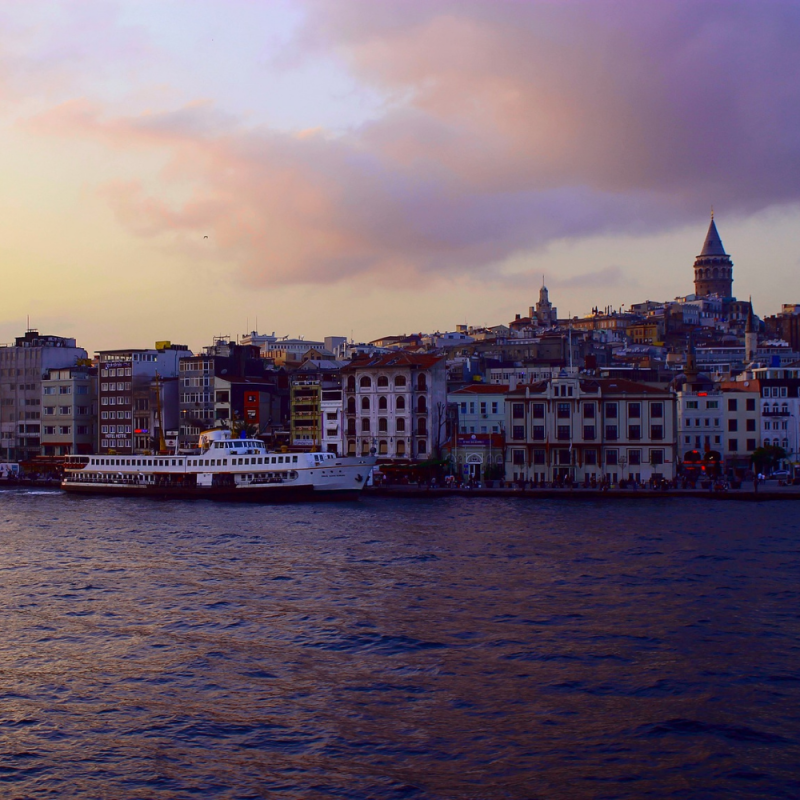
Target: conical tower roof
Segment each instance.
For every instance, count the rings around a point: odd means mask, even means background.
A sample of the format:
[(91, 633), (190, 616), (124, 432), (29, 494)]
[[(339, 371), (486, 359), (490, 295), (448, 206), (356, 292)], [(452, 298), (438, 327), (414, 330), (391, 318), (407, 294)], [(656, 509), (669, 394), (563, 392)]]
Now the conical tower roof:
[(727, 256), (719, 235), (716, 226), (713, 216), (712, 216), (706, 238), (700, 256)]

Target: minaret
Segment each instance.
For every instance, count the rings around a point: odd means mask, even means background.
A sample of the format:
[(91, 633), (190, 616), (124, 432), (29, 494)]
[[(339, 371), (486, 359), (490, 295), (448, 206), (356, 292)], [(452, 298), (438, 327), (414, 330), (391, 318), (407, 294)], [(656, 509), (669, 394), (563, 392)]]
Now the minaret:
[(715, 294), (725, 298), (732, 297), (733, 263), (730, 256), (726, 254), (716, 227), (712, 210), (711, 219), (704, 245), (694, 264), (695, 281), (695, 294), (700, 297)]
[(750, 364), (755, 360), (758, 346), (758, 336), (754, 320), (752, 305), (752, 301), (750, 301), (745, 326), (745, 363)]

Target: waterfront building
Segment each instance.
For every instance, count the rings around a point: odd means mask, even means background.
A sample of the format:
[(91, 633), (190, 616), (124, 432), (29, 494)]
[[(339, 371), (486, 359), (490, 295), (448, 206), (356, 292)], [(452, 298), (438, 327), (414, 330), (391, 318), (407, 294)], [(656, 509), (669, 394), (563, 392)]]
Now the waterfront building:
[(59, 456), (94, 453), (97, 440), (97, 369), (86, 365), (47, 369), (42, 379), (42, 417), (41, 454), (48, 456)]
[(22, 336), (16, 338), (13, 345), (0, 346), (0, 461), (14, 462), (26, 460), (41, 455), (42, 422), (41, 418), (43, 377), (47, 375), (50, 369), (69, 368), (77, 365), (78, 361), (87, 358), (87, 352), (82, 348), (77, 347), (75, 339), (41, 334), (32, 328)]
[(448, 394), (448, 403), (453, 412), (454, 423), (450, 445), (450, 452), (457, 472), (462, 478), (477, 481), (504, 477), (505, 421), (505, 400), (509, 386), (483, 383), (473, 383)]
[[(97, 353), (99, 375), (98, 379), (99, 447), (98, 452), (102, 454), (111, 452), (121, 455), (151, 452), (157, 445), (152, 423), (154, 382), (157, 377), (162, 380), (178, 377), (180, 360), (192, 355), (187, 346), (165, 342), (156, 342), (156, 348), (103, 350)], [(162, 415), (169, 415), (169, 411), (162, 407)]]
[(565, 374), (537, 384), (519, 386), (506, 396), (506, 479), (545, 482), (570, 479), (579, 482), (608, 480), (613, 483), (630, 477), (643, 482), (655, 477), (673, 478), (676, 470), (676, 432), (675, 395), (668, 390), (619, 378), (599, 379)]
[(757, 387), (752, 385), (746, 387), (742, 384), (736, 388), (722, 388), (725, 433), (724, 438), (724, 466), (727, 473), (743, 478), (752, 465), (752, 454), (760, 445), (759, 432), (761, 428), (761, 416), (762, 410)]
[(324, 451), (343, 455), (343, 399), (341, 369), (345, 362), (310, 359), (290, 375), (290, 444), (294, 447)]
[(379, 458), (406, 461), (421, 461), (439, 457), (447, 438), (447, 403), (445, 358), (441, 356), (398, 351), (393, 353), (358, 359), (342, 369), (346, 423), (345, 436), (347, 455), (367, 454), (374, 450)]

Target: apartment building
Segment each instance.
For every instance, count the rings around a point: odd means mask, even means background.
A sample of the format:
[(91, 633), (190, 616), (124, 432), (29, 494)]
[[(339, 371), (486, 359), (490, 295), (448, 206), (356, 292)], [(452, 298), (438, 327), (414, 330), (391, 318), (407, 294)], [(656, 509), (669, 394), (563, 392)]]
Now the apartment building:
[(88, 365), (46, 370), (42, 380), (42, 421), (41, 450), (43, 455), (54, 456), (94, 453), (97, 439), (97, 369)]
[(75, 339), (41, 334), (32, 329), (16, 339), (13, 345), (0, 346), (0, 461), (16, 462), (26, 460), (42, 454), (42, 389), (43, 379), (50, 369), (75, 367), (79, 360), (87, 358), (87, 352), (82, 348), (77, 347)]

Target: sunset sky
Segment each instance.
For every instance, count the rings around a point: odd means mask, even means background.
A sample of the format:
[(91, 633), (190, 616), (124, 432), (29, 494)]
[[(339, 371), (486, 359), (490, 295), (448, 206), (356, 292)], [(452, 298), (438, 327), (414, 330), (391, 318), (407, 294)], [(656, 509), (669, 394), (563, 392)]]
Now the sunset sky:
[(0, 199), (2, 213), (0, 341), (10, 341), (30, 323), (42, 332), (73, 336), (87, 349), (150, 345), (162, 338), (200, 348), (218, 334), (236, 335), (251, 329), (310, 338), (341, 334), (365, 341), (386, 334), (506, 322), (535, 302), (543, 274), (560, 313), (586, 314), (592, 307), (670, 298), (692, 291), (692, 261), (701, 248), (713, 205), (720, 235), (735, 264), (734, 293), (752, 299), (762, 317), (799, 298), (800, 175), (800, 2), (611, 1), (531, 2), (492, 0), (62, 0), (7, 0), (0, 5)]

